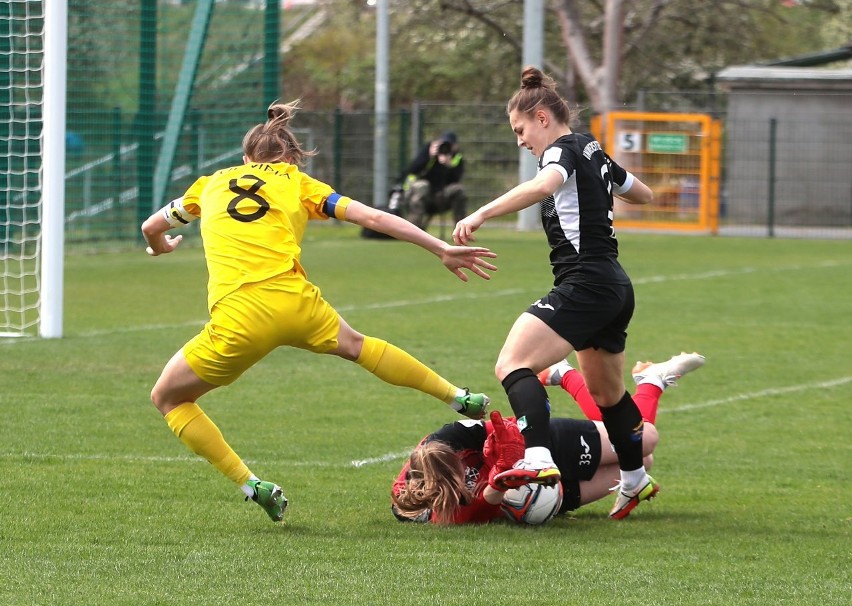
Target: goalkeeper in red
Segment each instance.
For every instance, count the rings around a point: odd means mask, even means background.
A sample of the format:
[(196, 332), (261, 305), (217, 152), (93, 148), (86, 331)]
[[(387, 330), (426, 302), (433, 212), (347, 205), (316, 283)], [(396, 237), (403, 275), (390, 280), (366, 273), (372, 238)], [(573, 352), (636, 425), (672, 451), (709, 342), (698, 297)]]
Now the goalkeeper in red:
[[(415, 449), (396, 478), (391, 491), (392, 511), (398, 520), (442, 524), (483, 523), (504, 518), (500, 507), (506, 488), (496, 478), (525, 456), (525, 441), (514, 418), (502, 419), (495, 410), (490, 421), (460, 421), (446, 425), (425, 437)], [(572, 396), (589, 420), (551, 417), (549, 447), (560, 470), (563, 497), (560, 514), (609, 496), (621, 478), (618, 460), (599, 412), (581, 374), (563, 360), (539, 374), (539, 381), (546, 386), (560, 386)], [(704, 357), (696, 353), (682, 353), (662, 363), (637, 362), (631, 373), (637, 385), (635, 400), (645, 423), (643, 446), (643, 465), (650, 470), (659, 438), (655, 423), (660, 398), (664, 390), (684, 375), (704, 365)], [(623, 510), (623, 519), (643, 500), (636, 497)]]
[(165, 233), (199, 218), (208, 272), (209, 323), (169, 360), (152, 390), (151, 399), (177, 437), (192, 451), (204, 458), (264, 509), (273, 521), (281, 521), (287, 502), (280, 485), (257, 478), (226, 441), (216, 425), (195, 402), (216, 387), (228, 385), (276, 347), (289, 346), (352, 360), (387, 383), (419, 390), (444, 402), (458, 412), (473, 419), (483, 418), (489, 398), (458, 388), (406, 352), (378, 338), (363, 335), (349, 326), (308, 279), (300, 261), (300, 244), (308, 221), (337, 218), (416, 244), (435, 255), (459, 280), (468, 281), (466, 270), (486, 280), (496, 267), (484, 259), (497, 256), (485, 247), (451, 246), (398, 217), (372, 208), (335, 192), (330, 186), (300, 171), (299, 166), (312, 151), (303, 150), (288, 126), (299, 104), (295, 103), (270, 105), (267, 121), (250, 129), (243, 139), (244, 163), (198, 179), (181, 197), (150, 216), (141, 227), (151, 256), (173, 252), (183, 236), (171, 237)]

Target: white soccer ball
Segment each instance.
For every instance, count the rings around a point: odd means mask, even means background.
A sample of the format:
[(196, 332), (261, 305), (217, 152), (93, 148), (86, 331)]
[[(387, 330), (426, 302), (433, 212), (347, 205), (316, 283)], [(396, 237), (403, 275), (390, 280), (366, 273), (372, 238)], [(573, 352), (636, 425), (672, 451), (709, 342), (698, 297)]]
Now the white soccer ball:
[(546, 486), (538, 484), (530, 484), (514, 489), (506, 490), (501, 505), (501, 510), (506, 518), (516, 523), (530, 525), (541, 525), (552, 519), (559, 511), (563, 497), (563, 489), (560, 482), (553, 486)]

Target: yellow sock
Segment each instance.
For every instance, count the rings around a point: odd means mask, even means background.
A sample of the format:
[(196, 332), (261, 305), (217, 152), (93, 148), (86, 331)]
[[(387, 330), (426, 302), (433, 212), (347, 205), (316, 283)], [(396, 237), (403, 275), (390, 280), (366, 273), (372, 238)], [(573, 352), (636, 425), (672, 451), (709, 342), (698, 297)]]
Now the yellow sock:
[(416, 389), (437, 398), (446, 403), (452, 402), (457, 393), (458, 389), (428, 367), (406, 352), (399, 348), (380, 339), (365, 336), (363, 348), (356, 362), (371, 373), (389, 384)]
[(164, 416), (169, 427), (182, 442), (192, 451), (207, 460), (223, 474), (237, 484), (241, 486), (247, 482), (251, 475), (250, 471), (240, 458), (226, 442), (218, 428), (195, 402), (186, 402), (179, 405)]

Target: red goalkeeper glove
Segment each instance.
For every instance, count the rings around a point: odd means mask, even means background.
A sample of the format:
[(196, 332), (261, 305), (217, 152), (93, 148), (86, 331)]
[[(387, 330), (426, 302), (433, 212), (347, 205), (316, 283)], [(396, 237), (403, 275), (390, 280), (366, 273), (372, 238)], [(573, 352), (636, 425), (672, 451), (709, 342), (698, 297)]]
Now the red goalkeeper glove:
[(504, 491), (505, 487), (499, 485), (494, 482), (494, 476), (513, 467), (516, 462), (524, 457), (525, 451), (525, 441), (518, 428), (514, 422), (504, 420), (498, 411), (493, 411), (490, 416), (493, 429), (492, 433), (486, 439), (483, 450), (484, 461), (491, 465), (488, 482), (491, 487), (497, 490)]

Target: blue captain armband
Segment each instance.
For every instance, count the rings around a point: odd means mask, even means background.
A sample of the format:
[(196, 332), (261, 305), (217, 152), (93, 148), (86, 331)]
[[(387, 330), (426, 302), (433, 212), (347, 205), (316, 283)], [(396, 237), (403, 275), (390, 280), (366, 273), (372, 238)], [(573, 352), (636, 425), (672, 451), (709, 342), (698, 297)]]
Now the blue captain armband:
[(327, 216), (341, 220), (344, 220), (345, 216), (345, 211), (351, 200), (350, 198), (341, 195), (335, 192), (333, 192), (328, 196), (323, 204), (322, 210)]

